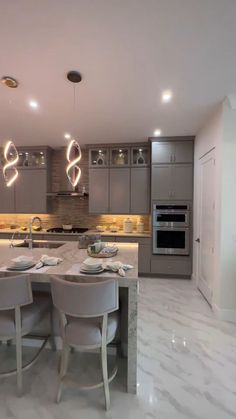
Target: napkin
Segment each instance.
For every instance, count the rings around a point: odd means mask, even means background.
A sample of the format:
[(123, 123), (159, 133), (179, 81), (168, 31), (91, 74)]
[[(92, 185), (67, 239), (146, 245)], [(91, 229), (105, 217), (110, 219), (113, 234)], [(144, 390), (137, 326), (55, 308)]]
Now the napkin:
[(124, 277), (125, 275), (125, 271), (126, 271), (133, 268), (133, 266), (132, 265), (124, 264), (123, 263), (119, 261), (114, 261), (116, 262), (107, 262), (103, 264), (104, 269), (106, 270), (110, 270), (114, 272), (117, 272), (120, 276)]
[(64, 259), (62, 259), (58, 257), (54, 257), (46, 255), (42, 255), (39, 262), (37, 263), (36, 268), (37, 269), (41, 268), (43, 266), (55, 266), (59, 264)]

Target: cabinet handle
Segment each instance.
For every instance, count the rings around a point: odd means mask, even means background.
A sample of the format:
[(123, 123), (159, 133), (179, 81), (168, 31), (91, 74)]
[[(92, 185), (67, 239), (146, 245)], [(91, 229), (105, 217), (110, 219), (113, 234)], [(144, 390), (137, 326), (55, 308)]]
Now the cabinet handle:
[(170, 161), (172, 164), (173, 158), (172, 153), (170, 157)]
[(176, 156), (174, 154), (174, 163), (176, 160)]

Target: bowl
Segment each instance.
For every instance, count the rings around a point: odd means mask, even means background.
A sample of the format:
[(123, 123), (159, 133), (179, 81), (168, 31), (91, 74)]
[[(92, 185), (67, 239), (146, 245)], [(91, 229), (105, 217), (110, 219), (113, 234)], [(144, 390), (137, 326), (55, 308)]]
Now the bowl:
[(62, 226), (63, 230), (68, 230), (66, 231), (72, 230), (73, 226), (70, 224), (63, 224)]

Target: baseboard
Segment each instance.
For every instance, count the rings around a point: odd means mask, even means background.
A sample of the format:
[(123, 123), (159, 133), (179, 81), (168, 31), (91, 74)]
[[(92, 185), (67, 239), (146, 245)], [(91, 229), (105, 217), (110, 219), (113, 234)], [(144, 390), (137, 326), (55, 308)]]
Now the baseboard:
[(218, 319), (219, 318), (221, 320), (227, 321), (229, 322), (236, 323), (236, 310), (228, 309), (222, 309), (218, 307), (214, 302), (212, 305), (212, 308)]

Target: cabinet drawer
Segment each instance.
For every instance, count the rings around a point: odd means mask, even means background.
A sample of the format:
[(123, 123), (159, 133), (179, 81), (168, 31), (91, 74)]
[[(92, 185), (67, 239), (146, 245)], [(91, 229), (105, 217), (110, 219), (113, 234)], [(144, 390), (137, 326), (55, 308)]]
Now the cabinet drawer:
[(182, 275), (186, 276), (186, 275), (190, 276), (191, 274), (191, 261), (190, 257), (178, 257), (160, 256), (156, 255), (158, 256), (152, 256), (151, 261), (151, 273), (155, 274), (172, 275), (178, 275), (178, 276)]
[(116, 242), (125, 242), (134, 243), (138, 243), (138, 236), (137, 238), (131, 237), (116, 237)]

